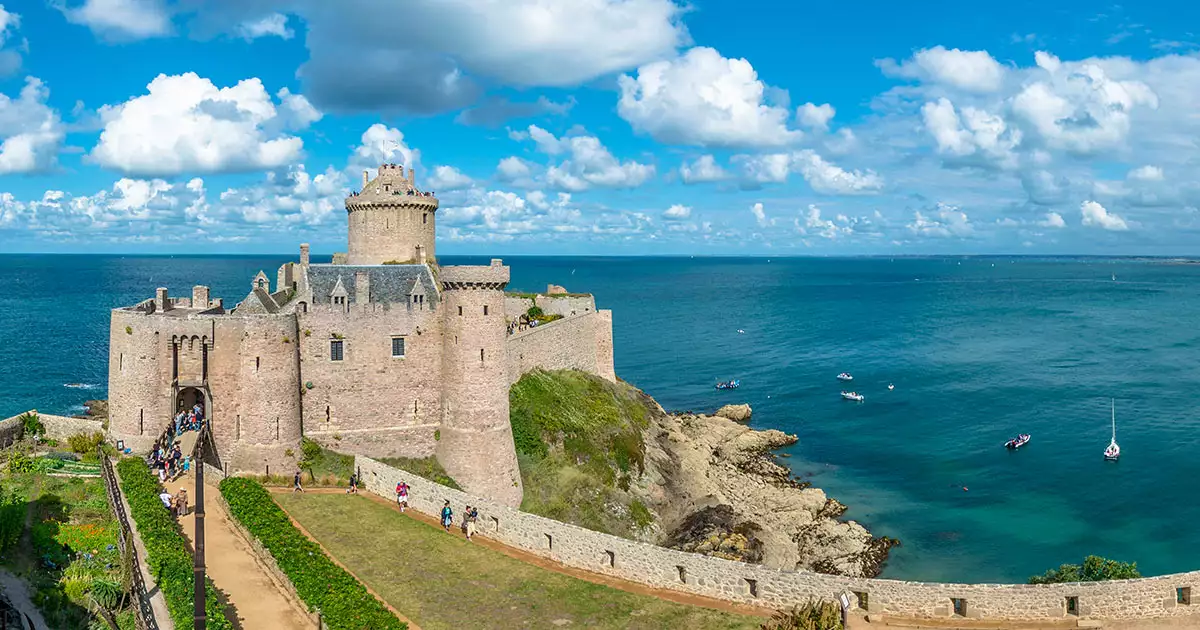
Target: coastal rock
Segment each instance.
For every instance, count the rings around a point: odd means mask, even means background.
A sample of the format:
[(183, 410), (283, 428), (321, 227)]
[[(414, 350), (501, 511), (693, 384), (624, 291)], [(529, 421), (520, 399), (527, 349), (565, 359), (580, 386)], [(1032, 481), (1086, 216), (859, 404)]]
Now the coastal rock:
[(547, 288), (547, 295), (564, 295), (569, 292), (563, 287), (559, 285), (549, 284)]
[(722, 406), (714, 415), (739, 422), (748, 422), (751, 418), (752, 410), (749, 404), (731, 405)]
[[(847, 508), (818, 489), (795, 479), (790, 470), (772, 460), (771, 450), (797, 442), (797, 437), (775, 430), (756, 431), (721, 415), (671, 414), (656, 412), (646, 433), (646, 481), (635, 489), (659, 516), (665, 546), (783, 569), (801, 569), (858, 577), (877, 577), (891, 547), (899, 543), (887, 538), (877, 538), (856, 522), (838, 520)], [(647, 407), (661, 410), (656, 403)]]

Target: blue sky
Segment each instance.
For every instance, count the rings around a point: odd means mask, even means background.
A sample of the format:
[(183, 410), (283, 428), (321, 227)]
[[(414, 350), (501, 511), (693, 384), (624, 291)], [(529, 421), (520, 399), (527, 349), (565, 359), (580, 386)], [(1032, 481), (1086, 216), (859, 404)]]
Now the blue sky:
[(0, 252), (285, 252), (308, 240), (320, 254), (345, 249), (344, 196), (380, 161), (416, 165), (418, 186), (438, 192), (440, 252), (452, 254), (717, 254), (808, 255), (966, 253), (1077, 254), (1195, 254), (1200, 227), (1197, 141), (1200, 130), (1200, 38), (1188, 29), (1200, 15), (1191, 4), (1106, 5), (1080, 2), (799, 3), (766, 1), (584, 0), (0, 0)]

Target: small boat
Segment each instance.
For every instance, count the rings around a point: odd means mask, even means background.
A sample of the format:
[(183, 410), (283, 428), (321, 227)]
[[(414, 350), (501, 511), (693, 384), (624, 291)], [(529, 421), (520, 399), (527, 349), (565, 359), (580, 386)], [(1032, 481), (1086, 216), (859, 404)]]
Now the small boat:
[(1031, 437), (1031, 434), (1021, 434), (1016, 437), (1006, 442), (1005, 447), (1012, 450), (1018, 449), (1028, 443)]
[(1115, 438), (1115, 398), (1112, 402), (1112, 435), (1110, 443), (1106, 448), (1104, 452), (1104, 459), (1110, 461), (1117, 461), (1120, 456), (1120, 448)]
[(862, 402), (866, 399), (863, 395), (856, 392), (852, 392), (842, 391), (841, 395), (843, 399), (848, 400), (859, 402)]
[(890, 391), (894, 390), (895, 387), (894, 384), (889, 384), (886, 388)]
[(743, 334), (745, 333), (744, 329), (738, 329), (737, 332), (739, 334)]
[(837, 375), (837, 379), (843, 381), (853, 381), (853, 376), (846, 372), (843, 372)]
[(92, 385), (81, 383), (65, 383), (64, 387), (75, 389), (88, 389), (92, 388)]
[(738, 388), (740, 385), (740, 380), (729, 380), (731, 381), (716, 383), (715, 388), (719, 390), (734, 389)]

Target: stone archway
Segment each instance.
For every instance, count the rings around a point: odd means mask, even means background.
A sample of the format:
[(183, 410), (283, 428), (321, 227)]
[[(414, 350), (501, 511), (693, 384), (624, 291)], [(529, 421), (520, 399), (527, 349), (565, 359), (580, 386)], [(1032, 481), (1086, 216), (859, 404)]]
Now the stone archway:
[(194, 387), (185, 387), (179, 389), (176, 395), (176, 401), (174, 407), (174, 413), (190, 410), (197, 404), (199, 404), (204, 417), (208, 418), (211, 407), (206, 392), (200, 388)]

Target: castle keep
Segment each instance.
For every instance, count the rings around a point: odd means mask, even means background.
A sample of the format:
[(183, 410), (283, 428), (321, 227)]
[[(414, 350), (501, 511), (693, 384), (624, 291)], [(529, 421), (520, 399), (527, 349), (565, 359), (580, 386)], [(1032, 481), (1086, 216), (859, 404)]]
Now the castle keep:
[(577, 368), (614, 380), (611, 311), (597, 311), (592, 296), (538, 297), (537, 306), (564, 318), (516, 333), (510, 324), (534, 303), (505, 294), (510, 269), (497, 259), (485, 266), (438, 266), (435, 254), (437, 197), (416, 188), (412, 171), (391, 164), (381, 166), (373, 179), (364, 171), (362, 191), (347, 198), (348, 250), (328, 264), (311, 264), (308, 245), (301, 245), (299, 261), (282, 265), (273, 280), (260, 270), (242, 301), (229, 308), (205, 286), (194, 286), (190, 297), (170, 297), (166, 288), (157, 288), (154, 298), (112, 311), (110, 333), (109, 436), (140, 453), (149, 450), (177, 411), (200, 403), (210, 419), (218, 455), (229, 472), (290, 473), (297, 465), (302, 435), (336, 450), (374, 457), (437, 457), (444, 469), (470, 492), (513, 506), (520, 504), (522, 490), (509, 421), (508, 387), (527, 370)]

